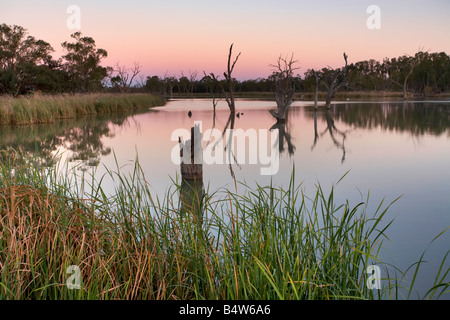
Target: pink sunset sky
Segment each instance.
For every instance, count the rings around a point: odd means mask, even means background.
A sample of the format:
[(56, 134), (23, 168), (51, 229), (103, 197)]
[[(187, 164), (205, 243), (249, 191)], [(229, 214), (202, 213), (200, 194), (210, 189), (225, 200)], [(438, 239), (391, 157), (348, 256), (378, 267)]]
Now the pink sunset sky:
[[(270, 64), (275, 63), (278, 57), (294, 54), (294, 58), (299, 61), (299, 75), (311, 68), (338, 67), (343, 64), (342, 55), (344, 51), (348, 54), (350, 63), (373, 58), (381, 61), (385, 57), (396, 57), (417, 52), (419, 48), (433, 52), (450, 52), (450, 18), (450, 0), (414, 0), (378, 1), (352, 0), (290, 1), (286, 0), (270, 1), (261, 0), (221, 1), (204, 0), (142, 1), (133, 0), (123, 1), (50, 0), (36, 1), (17, 0), (0, 4), (0, 23), (24, 26), (32, 36), (49, 42), (55, 50), (54, 57), (62, 56), (61, 42), (70, 41), (70, 34), (79, 31), (95, 40), (98, 48), (106, 49), (109, 55), (101, 64), (113, 66), (117, 63), (131, 67), (136, 60), (143, 66), (142, 76), (171, 74), (179, 77), (182, 72), (196, 71), (200, 78), (204, 72), (224, 73), (229, 45), (234, 42), (234, 53), (242, 52), (233, 75), (240, 80), (269, 76), (271, 72)], [(369, 29), (366, 22), (372, 14), (366, 11), (371, 4), (380, 7), (380, 29)], [(80, 9), (80, 29), (70, 29), (66, 22), (72, 15), (66, 11), (72, 4)]]

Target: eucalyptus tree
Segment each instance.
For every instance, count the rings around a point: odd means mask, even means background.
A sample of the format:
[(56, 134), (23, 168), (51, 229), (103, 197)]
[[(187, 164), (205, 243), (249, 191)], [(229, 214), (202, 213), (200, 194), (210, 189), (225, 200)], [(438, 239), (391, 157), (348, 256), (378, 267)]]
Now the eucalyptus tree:
[(411, 95), (409, 88), (409, 80), (415, 69), (419, 63), (419, 59), (420, 55), (416, 53), (416, 56), (405, 55), (397, 58), (393, 58), (387, 62), (388, 67), (387, 68), (390, 81), (395, 84), (402, 88), (403, 93), (403, 97), (406, 98)]
[(161, 81), (163, 85), (163, 97), (173, 98), (173, 90), (177, 83), (177, 80), (175, 76), (168, 73), (168, 71), (166, 71)]
[(431, 54), (431, 58), (433, 62), (434, 73), (433, 73), (436, 91), (439, 93), (446, 92), (450, 91), (450, 56), (443, 52), (435, 53)]
[(107, 68), (100, 65), (101, 60), (107, 56), (107, 51), (103, 49), (98, 49), (93, 38), (85, 36), (82, 36), (81, 32), (76, 32), (71, 35), (71, 38), (75, 40), (74, 42), (63, 42), (62, 47), (68, 52), (62, 57), (65, 61), (64, 66), (69, 75), (74, 91), (84, 92), (97, 91), (101, 89), (103, 79), (107, 77)]
[(27, 84), (31, 84), (36, 77), (34, 73), (36, 70), (36, 66), (43, 65), (52, 60), (50, 53), (54, 51), (50, 44), (42, 40), (39, 40), (34, 37), (29, 35), (26, 29), (20, 26), (0, 24), (0, 92), (5, 93), (12, 94), (16, 96), (25, 91), (31, 89), (31, 87), (27, 88)]
[(409, 89), (419, 93), (422, 93), (426, 96), (434, 93), (436, 94), (444, 92), (448, 90), (450, 82), (450, 57), (444, 52), (437, 53), (419, 52), (415, 54), (415, 58), (417, 61), (417, 65), (411, 75), (409, 85)]

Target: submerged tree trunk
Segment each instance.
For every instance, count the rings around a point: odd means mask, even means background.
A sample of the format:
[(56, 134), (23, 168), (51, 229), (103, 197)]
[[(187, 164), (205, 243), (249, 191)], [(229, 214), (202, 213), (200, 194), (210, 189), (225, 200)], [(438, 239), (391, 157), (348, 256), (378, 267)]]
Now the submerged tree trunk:
[[(216, 76), (211, 72), (210, 77), (219, 85), (227, 103), (231, 113), (235, 115), (235, 109), (234, 88), (234, 84), (233, 80), (232, 73), (241, 53), (237, 55), (233, 62), (231, 62), (232, 54), (233, 44), (231, 44), (229, 50), (227, 69), (224, 73), (225, 81), (226, 79), (227, 91), (223, 87)], [(215, 109), (215, 105), (213, 101), (213, 105)]]
[(325, 105), (327, 109), (330, 109), (331, 107), (331, 101), (334, 97), (336, 92), (336, 90), (332, 88), (328, 88), (327, 97), (326, 96), (326, 101)]
[(342, 87), (347, 85), (347, 78), (346, 80), (347, 75), (348, 63), (347, 59), (348, 57), (344, 51), (343, 57), (344, 55), (345, 66), (341, 69), (330, 70), (329, 74), (325, 75), (326, 79), (322, 79), (327, 89), (326, 106), (327, 109), (330, 109), (331, 101), (334, 97), (337, 91)]
[(317, 111), (318, 105), (318, 93), (319, 81), (319, 77), (316, 71), (313, 69), (312, 71), (314, 75), (315, 79), (315, 85), (314, 102), (314, 107)]
[(271, 109), (270, 112), (277, 120), (277, 121), (284, 122), (286, 121), (287, 114), (290, 107), (294, 100), (295, 95), (294, 76), (293, 78), (294, 71), (299, 68), (294, 68), (294, 64), (298, 62), (293, 60), (293, 55), (289, 60), (279, 57), (276, 65), (272, 65), (275, 69), (272, 76), (275, 81), (275, 98), (277, 105), (277, 111)]
[(229, 107), (231, 113), (235, 114), (235, 109), (234, 90), (234, 85), (232, 75), (235, 65), (238, 60), (241, 53), (238, 54), (235, 59), (233, 63), (231, 63), (232, 52), (233, 44), (231, 44), (229, 51), (227, 67), (227, 71), (224, 74), (228, 87), (228, 94), (229, 95), (225, 94), (225, 98)]

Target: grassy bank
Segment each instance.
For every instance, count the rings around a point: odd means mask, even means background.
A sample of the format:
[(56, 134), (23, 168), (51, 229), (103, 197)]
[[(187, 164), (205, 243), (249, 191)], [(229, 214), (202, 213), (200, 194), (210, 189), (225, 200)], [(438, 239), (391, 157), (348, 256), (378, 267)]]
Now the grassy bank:
[(69, 95), (46, 95), (34, 94), (36, 95), (26, 96), (16, 98), (10, 97), (0, 97), (0, 125), (18, 125), (42, 123), (52, 123), (59, 119), (64, 119), (75, 118), (82, 115), (97, 114), (107, 114), (129, 112), (140, 110), (151, 107), (160, 106), (165, 104), (165, 100), (157, 96), (146, 94), (91, 94)]
[[(138, 162), (128, 176), (118, 170), (109, 172), (117, 183), (115, 195), (107, 196), (100, 185), (87, 177), (83, 180), (72, 180), (70, 175), (59, 174), (56, 168), (42, 168), (30, 159), (10, 150), (1, 153), (0, 176), (0, 299), (363, 299), (396, 298), (398, 281), (391, 278), (381, 290), (369, 290), (366, 285), (368, 264), (379, 263), (375, 260), (390, 223), (383, 221), (388, 205), (381, 203), (376, 212), (367, 212), (366, 204), (335, 203), (332, 190), (326, 195), (319, 185), (309, 199), (295, 182), (294, 173), (288, 188), (257, 187), (244, 194), (237, 194), (230, 190), (213, 194), (208, 192), (204, 199), (204, 219), (199, 227), (196, 213), (180, 212), (177, 197), (179, 190), (178, 184), (164, 199), (157, 199), (151, 194)], [(68, 267), (74, 265), (80, 267), (81, 289), (70, 289), (66, 284), (71, 273), (67, 273)], [(436, 286), (427, 295), (435, 297), (449, 288), (447, 284), (437, 281)]]

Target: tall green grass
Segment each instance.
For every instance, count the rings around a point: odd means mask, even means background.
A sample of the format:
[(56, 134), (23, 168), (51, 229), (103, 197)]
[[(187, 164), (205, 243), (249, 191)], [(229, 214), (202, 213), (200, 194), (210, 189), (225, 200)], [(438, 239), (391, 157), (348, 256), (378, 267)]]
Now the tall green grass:
[[(138, 161), (131, 173), (123, 173), (120, 168), (108, 171), (107, 177), (115, 181), (115, 191), (111, 196), (102, 189), (102, 180), (97, 182), (92, 177), (61, 174), (67, 167), (56, 159), (53, 167), (40, 167), (38, 159), (25, 158), (20, 152), (9, 150), (1, 153), (0, 176), (0, 299), (316, 299), (388, 299), (398, 297), (397, 290), (400, 285), (399, 279), (389, 279), (389, 285), (379, 290), (369, 290), (366, 285), (367, 277), (366, 270), (369, 265), (382, 263), (377, 255), (391, 223), (384, 221), (390, 204), (381, 203), (374, 212), (368, 212), (367, 202), (352, 205), (347, 202), (339, 205), (335, 203), (333, 187), (329, 193), (325, 193), (319, 184), (311, 198), (304, 194), (293, 173), (288, 187), (258, 186), (243, 194), (238, 194), (230, 190), (212, 192), (206, 191), (203, 200), (202, 222), (198, 222), (199, 213), (180, 210), (179, 195), (181, 185), (174, 180), (174, 186), (164, 198), (153, 197)], [(448, 291), (449, 284), (446, 280), (449, 270), (441, 267), (436, 282), (427, 297), (439, 298)], [(65, 272), (70, 265), (78, 265), (82, 274), (81, 289), (69, 289), (66, 284), (70, 275)]]
[(58, 95), (45, 95), (37, 94), (15, 98), (7, 96), (0, 97), (0, 124), (10, 124), (17, 125), (43, 123), (52, 123), (59, 119), (75, 118), (78, 116), (92, 114), (109, 114), (114, 113), (129, 112), (151, 107), (160, 106), (165, 105), (165, 100), (157, 96), (146, 94), (100, 94)]

